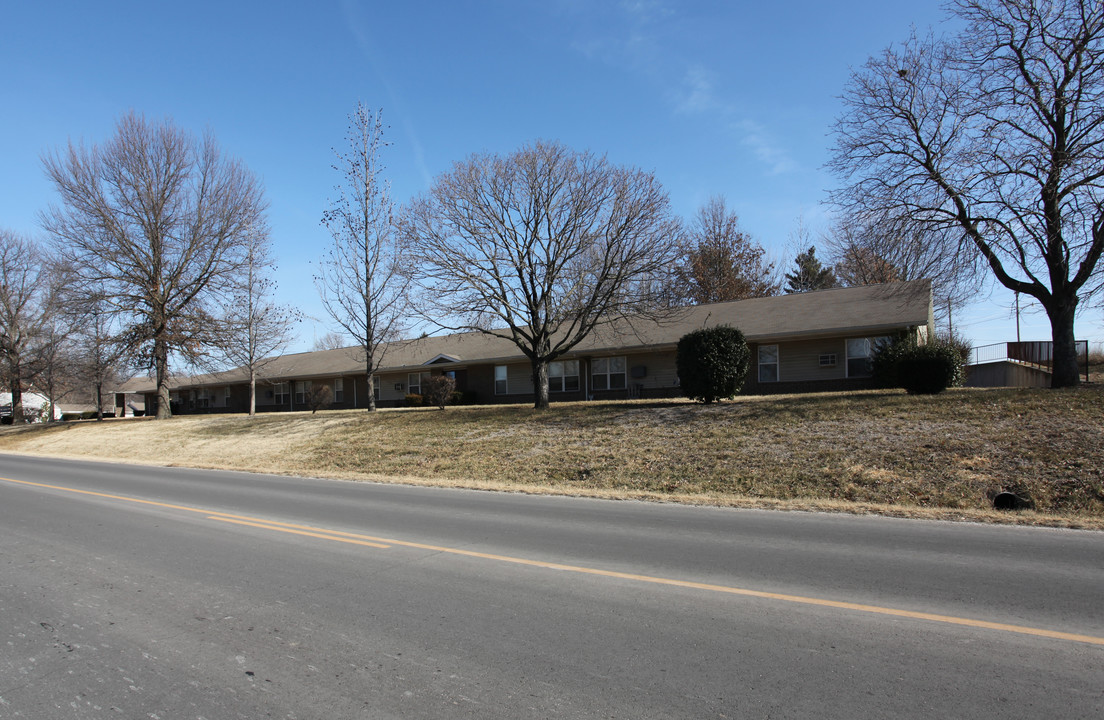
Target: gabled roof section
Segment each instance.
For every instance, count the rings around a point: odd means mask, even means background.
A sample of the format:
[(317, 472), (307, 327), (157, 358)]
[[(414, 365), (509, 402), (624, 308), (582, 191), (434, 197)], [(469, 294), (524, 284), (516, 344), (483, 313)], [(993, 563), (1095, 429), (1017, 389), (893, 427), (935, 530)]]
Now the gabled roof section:
[(448, 355), (440, 352), (438, 355), (424, 363), (424, 365), (430, 365), (446, 363), (454, 363), (461, 362), (461, 358), (459, 357)]

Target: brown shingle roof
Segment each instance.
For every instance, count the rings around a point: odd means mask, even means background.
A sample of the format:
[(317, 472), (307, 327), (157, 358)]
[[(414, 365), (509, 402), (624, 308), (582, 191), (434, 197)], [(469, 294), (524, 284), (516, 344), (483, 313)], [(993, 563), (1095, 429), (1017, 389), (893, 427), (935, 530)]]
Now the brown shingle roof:
[[(789, 339), (871, 335), (931, 324), (931, 283), (927, 279), (907, 282), (826, 290), (697, 306), (682, 310), (660, 322), (649, 319), (625, 320), (598, 328), (570, 352), (574, 356), (626, 349), (674, 347), (682, 335), (694, 329), (725, 324), (739, 328), (750, 342), (765, 342)], [(458, 363), (516, 362), (525, 358), (511, 341), (476, 332), (470, 332), (393, 342), (385, 346), (381, 372), (398, 371), (425, 365), (442, 356), (456, 358)], [(357, 347), (288, 354), (275, 359), (264, 368), (265, 378), (302, 379), (357, 374), (364, 372), (363, 354)], [(177, 376), (170, 385), (175, 388), (247, 382), (247, 375), (240, 369), (198, 376)], [(153, 392), (153, 385), (147, 380), (129, 383), (126, 392)]]

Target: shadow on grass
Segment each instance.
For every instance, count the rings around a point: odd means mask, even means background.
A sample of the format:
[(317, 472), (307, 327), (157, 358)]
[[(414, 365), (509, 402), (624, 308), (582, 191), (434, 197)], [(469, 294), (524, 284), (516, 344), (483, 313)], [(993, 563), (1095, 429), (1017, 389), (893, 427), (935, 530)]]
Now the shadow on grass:
[(69, 422), (55, 422), (51, 423), (33, 423), (6, 425), (0, 426), (0, 437), (8, 437), (32, 434), (45, 434), (65, 431), (70, 429), (77, 423)]

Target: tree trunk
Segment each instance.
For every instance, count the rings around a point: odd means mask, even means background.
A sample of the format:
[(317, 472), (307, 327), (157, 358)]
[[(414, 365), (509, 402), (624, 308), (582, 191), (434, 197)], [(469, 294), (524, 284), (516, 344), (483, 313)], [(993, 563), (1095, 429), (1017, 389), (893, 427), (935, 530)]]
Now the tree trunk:
[(532, 377), (534, 388), (535, 399), (536, 397), (534, 408), (540, 410), (549, 409), (549, 389), (548, 366), (547, 361), (542, 361), (531, 360), (532, 370)]
[(52, 379), (52, 371), (51, 374), (51, 378), (47, 383), (47, 402), (48, 414), (46, 420), (47, 423), (51, 423), (55, 421), (56, 407), (54, 399), (55, 395), (55, 385)]
[(1074, 331), (1074, 324), (1077, 299), (1073, 298), (1054, 298), (1052, 302), (1047, 304), (1046, 308), (1052, 327), (1052, 388), (1075, 387), (1080, 384), (1080, 375)]
[(103, 384), (98, 381), (95, 385), (96, 409), (97, 421), (103, 421), (102, 400), (102, 390)]
[[(374, 412), (377, 408), (374, 391), (374, 378), (375, 374), (370, 371), (367, 374), (367, 379), (368, 401), (367, 409)], [(353, 381), (355, 384), (355, 379)]]
[(12, 420), (13, 424), (23, 423), (25, 419), (22, 400), (22, 386), (21, 367), (18, 361), (10, 364), (11, 380), (10, 386), (11, 394), (11, 404)]
[(160, 338), (155, 338), (154, 343), (154, 360), (157, 379), (157, 392), (158, 396), (157, 419), (168, 419), (172, 417), (168, 381), (168, 348), (166, 342)]
[(254, 417), (256, 413), (256, 372), (251, 368), (250, 371), (249, 394), (249, 417)]

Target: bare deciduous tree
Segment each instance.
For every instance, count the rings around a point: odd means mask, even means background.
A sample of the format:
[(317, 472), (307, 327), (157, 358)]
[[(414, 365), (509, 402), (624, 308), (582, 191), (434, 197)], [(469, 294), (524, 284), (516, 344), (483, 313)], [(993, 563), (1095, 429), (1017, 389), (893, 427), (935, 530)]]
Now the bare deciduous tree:
[(445, 406), (451, 399), (456, 387), (456, 382), (454, 378), (446, 375), (434, 375), (423, 381), (422, 390), (423, 397), (426, 404), (437, 406), (440, 410), (444, 410)]
[(34, 243), (9, 231), (0, 229), (0, 359), (3, 363), (3, 376), (12, 397), (12, 419), (17, 423), (24, 421), (22, 396), (53, 350), (52, 344), (60, 338), (54, 327), (58, 296), (59, 282), (51, 262)]
[(307, 391), (306, 398), (306, 402), (313, 415), (319, 410), (330, 406), (333, 395), (330, 385), (312, 383)]
[(317, 337), (313, 343), (312, 349), (317, 351), (341, 349), (350, 345), (345, 337), (337, 333), (331, 331), (326, 333), (319, 337)]
[(215, 355), (226, 364), (245, 371), (248, 377), (249, 393), (249, 416), (256, 416), (256, 387), (258, 379), (264, 378), (265, 369), (294, 339), (292, 328), (300, 316), (294, 309), (276, 304), (272, 297), (276, 284), (267, 274), (274, 265), (269, 252), (267, 230), (262, 224), (250, 230), (246, 239), (246, 255), (235, 285), (225, 305), (225, 313), (218, 319), (219, 334), (216, 342)]
[(537, 142), (506, 156), (474, 155), (437, 178), (428, 194), (414, 201), (404, 214), (403, 232), (417, 252), (423, 317), (446, 329), (476, 331), (512, 341), (530, 361), (537, 409), (549, 407), (548, 363), (572, 349), (597, 326), (659, 304), (660, 284), (653, 282), (671, 267), (677, 257), (678, 222), (670, 215), (668, 197), (653, 175), (636, 169), (613, 166), (603, 157), (577, 152), (556, 143)]
[(78, 362), (71, 336), (72, 328), (68, 326), (62, 313), (55, 311), (43, 330), (34, 365), (34, 372), (36, 387), (47, 399), (44, 415), (47, 422), (54, 422), (59, 417), (58, 402), (72, 395), (75, 389), (74, 382), (78, 368)]
[(199, 141), (168, 121), (153, 123), (132, 112), (119, 120), (114, 137), (100, 147), (69, 144), (65, 150), (44, 157), (45, 170), (61, 196), (62, 205), (42, 214), (43, 226), (54, 236), (59, 255), (74, 272), (78, 287), (109, 287), (105, 307), (123, 321), (123, 331), (155, 370), (158, 391), (157, 418), (171, 416), (168, 381), (170, 358), (175, 353), (191, 354), (211, 342), (211, 332), (217, 329), (213, 304), (229, 296), (244, 264), (251, 230), (261, 222), (265, 205), (260, 183), (240, 162), (223, 157), (210, 133)]
[(836, 123), (836, 144), (831, 165), (848, 184), (834, 194), (834, 200), (848, 212), (904, 216), (927, 232), (955, 231), (963, 241), (960, 252), (979, 255), (1002, 286), (1035, 298), (1048, 314), (1052, 330), (1054, 361), (1052, 384), (1055, 388), (1079, 384), (1074, 327), (1078, 303), (1092, 288), (1104, 247), (1104, 5), (1097, 0), (956, 0), (952, 11), (968, 24), (960, 37), (950, 40), (913, 36), (900, 47), (888, 49), (854, 74), (844, 93), (845, 112)]
[(74, 316), (78, 318), (78, 327), (74, 335), (75, 351), (75, 380), (90, 384), (96, 408), (97, 420), (103, 420), (104, 388), (112, 384), (119, 383), (126, 379), (125, 360), (129, 351), (125, 338), (120, 336), (116, 317), (105, 309), (104, 297), (107, 292), (102, 292), (95, 296), (83, 298), (78, 302), (71, 301), (66, 305), (75, 308)]
[[(372, 387), (374, 374), (383, 361), (387, 342), (395, 339), (404, 329), (404, 316), (408, 303), (409, 275), (402, 270), (403, 252), (393, 225), (393, 206), (388, 185), (384, 179), (380, 153), (387, 143), (383, 139), (382, 111), (371, 112), (361, 103), (350, 116), (347, 136), (348, 148), (343, 152), (335, 152), (337, 159), (334, 169), (343, 174), (344, 182), (337, 188), (340, 195), (323, 214), (322, 222), (332, 233), (333, 243), (326, 257), (320, 262), (315, 281), (324, 306), (332, 318), (359, 345), (364, 356), (368, 387)], [(374, 394), (368, 393), (369, 410), (376, 410)]]
[(770, 296), (777, 293), (778, 285), (773, 264), (765, 260), (765, 250), (739, 227), (737, 216), (728, 210), (724, 198), (714, 197), (698, 211), (693, 225), (681, 244), (679, 260), (672, 273), (671, 300), (676, 304), (701, 304)]

